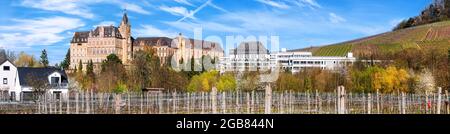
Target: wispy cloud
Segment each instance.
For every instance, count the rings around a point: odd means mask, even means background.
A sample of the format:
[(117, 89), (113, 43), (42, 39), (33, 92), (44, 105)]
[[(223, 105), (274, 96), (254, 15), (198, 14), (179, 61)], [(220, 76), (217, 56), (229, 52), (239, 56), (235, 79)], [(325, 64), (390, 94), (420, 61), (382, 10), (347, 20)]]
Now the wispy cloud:
[(10, 25), (6, 25), (0, 26), (0, 32), (1, 30), (0, 39), (0, 47), (26, 47), (38, 45), (51, 45), (55, 43), (59, 42), (69, 37), (65, 35), (66, 31), (75, 29), (84, 26), (84, 23), (79, 19), (74, 18), (62, 17), (57, 16), (57, 17), (44, 18), (32, 19), (13, 19), (14, 24)]
[(103, 21), (98, 24), (92, 27), (103, 26), (110, 26), (111, 25), (116, 26), (116, 22), (112, 21)]
[(292, 0), (298, 2), (300, 4), (306, 5), (313, 8), (321, 8), (321, 5), (317, 4), (319, 3), (315, 1), (317, 0)]
[(189, 14), (186, 15), (182, 18), (178, 20), (178, 22), (182, 21), (187, 18), (194, 18), (194, 15), (205, 7), (209, 5), (212, 1), (213, 0), (209, 0), (203, 4), (195, 9), (194, 11), (190, 11)]
[(291, 7), (286, 4), (286, 3), (279, 1), (278, 2), (271, 0), (255, 0), (258, 2), (274, 7), (282, 9), (288, 9)]
[(201, 28), (206, 31), (224, 32), (237, 33), (241, 33), (245, 32), (245, 30), (238, 27), (236, 27), (220, 23), (208, 21), (203, 21), (195, 23), (196, 22), (186, 22), (182, 21), (184, 22), (163, 22), (173, 27), (186, 31), (192, 31), (197, 28)]
[(159, 9), (163, 11), (167, 12), (173, 15), (178, 16), (186, 17), (188, 18), (195, 19), (195, 17), (193, 15), (193, 11), (190, 11), (184, 7), (172, 7), (164, 6), (160, 6)]
[(126, 9), (130, 11), (142, 14), (146, 14), (147, 15), (151, 13), (140, 6), (136, 4), (130, 3), (128, 1), (120, 0), (92, 0), (88, 1), (72, 0), (23, 0), (20, 5), (25, 7), (29, 7), (43, 10), (61, 12), (66, 14), (79, 16), (84, 18), (88, 18), (91, 19), (95, 17), (95, 14), (91, 11), (90, 6), (94, 4), (104, 3), (109, 4), (113, 4), (118, 6), (123, 9)]
[(191, 6), (196, 6), (194, 5), (188, 1), (186, 0), (175, 0), (175, 2), (182, 4), (188, 5)]
[(133, 31), (136, 31), (136, 36), (139, 37), (174, 37), (178, 34), (177, 33), (169, 30), (165, 30), (159, 29), (151, 25), (141, 25), (141, 27)]
[(346, 19), (342, 18), (344, 17), (339, 16), (334, 13), (329, 13), (329, 20), (333, 23), (337, 24), (338, 23), (346, 22)]
[(141, 6), (134, 4), (120, 1), (118, 2), (121, 7), (121, 8), (126, 9), (129, 11), (132, 11), (138, 13), (147, 15), (151, 13), (150, 12), (144, 9)]
[(91, 12), (89, 8), (88, 8), (78, 1), (74, 0), (29, 0), (25, 0), (20, 4), (23, 6), (35, 8), (45, 10), (52, 11), (56, 11), (72, 15), (75, 15), (86, 18), (93, 18), (95, 15)]

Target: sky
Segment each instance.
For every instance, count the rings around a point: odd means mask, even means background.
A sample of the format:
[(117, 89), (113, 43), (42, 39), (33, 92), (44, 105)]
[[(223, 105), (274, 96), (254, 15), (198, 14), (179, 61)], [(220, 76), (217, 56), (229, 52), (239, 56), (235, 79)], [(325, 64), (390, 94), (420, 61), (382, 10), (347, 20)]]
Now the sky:
[(132, 26), (132, 37), (174, 37), (181, 33), (187, 37), (194, 38), (194, 29), (202, 28), (202, 40), (213, 35), (223, 40), (224, 45), (227, 36), (241, 36), (245, 37), (252, 36), (279, 36), (280, 48), (295, 49), (337, 43), (390, 31), (400, 21), (419, 14), (433, 0), (0, 0), (0, 47), (18, 53), (22, 51), (31, 54), (38, 58), (43, 49), (47, 50), (50, 62), (52, 65), (63, 60), (70, 45), (70, 41), (75, 31), (88, 31), (100, 25), (120, 25), (125, 8)]

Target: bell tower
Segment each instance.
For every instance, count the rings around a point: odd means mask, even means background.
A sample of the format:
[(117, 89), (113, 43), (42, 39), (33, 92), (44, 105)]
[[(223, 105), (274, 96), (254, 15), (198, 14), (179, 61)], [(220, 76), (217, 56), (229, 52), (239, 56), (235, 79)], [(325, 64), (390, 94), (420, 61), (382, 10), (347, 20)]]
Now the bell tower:
[(124, 13), (122, 20), (118, 29), (121, 34), (123, 39), (122, 44), (122, 55), (121, 53), (123, 63), (126, 64), (131, 60), (132, 56), (132, 44), (131, 29), (131, 25), (128, 18), (126, 9), (125, 8)]

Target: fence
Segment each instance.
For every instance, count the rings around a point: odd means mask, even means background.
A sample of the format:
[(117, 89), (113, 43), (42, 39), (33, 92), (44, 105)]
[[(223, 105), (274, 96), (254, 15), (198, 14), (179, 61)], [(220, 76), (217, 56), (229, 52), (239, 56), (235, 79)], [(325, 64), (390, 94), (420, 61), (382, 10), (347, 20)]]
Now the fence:
[(0, 98), (0, 113), (7, 114), (217, 114), (263, 114), (267, 113), (276, 114), (450, 114), (449, 109), (449, 99), (448, 92), (441, 93), (440, 87), (438, 93), (428, 93), (424, 95), (400, 93), (393, 94), (369, 93), (364, 94), (358, 93), (347, 93), (343, 87), (339, 87), (334, 93), (320, 93), (316, 91), (310, 92), (295, 92), (291, 91), (277, 92), (271, 92), (270, 88), (265, 91), (256, 91), (244, 92), (240, 91), (230, 92), (218, 92), (214, 90), (211, 92), (183, 93), (177, 92), (154, 92), (132, 93), (117, 94), (109, 93), (79, 92), (72, 92), (64, 95), (60, 99), (55, 95), (47, 94), (38, 102), (29, 101), (15, 102), (11, 102), (5, 97)]

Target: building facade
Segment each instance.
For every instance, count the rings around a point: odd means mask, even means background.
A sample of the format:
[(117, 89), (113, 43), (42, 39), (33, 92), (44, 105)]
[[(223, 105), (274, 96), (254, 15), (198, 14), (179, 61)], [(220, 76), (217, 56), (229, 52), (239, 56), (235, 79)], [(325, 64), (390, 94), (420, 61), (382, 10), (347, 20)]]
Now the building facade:
[(342, 57), (324, 56), (313, 56), (311, 52), (288, 52), (284, 49), (279, 52), (274, 52), (272, 53), (264, 47), (264, 45), (258, 42), (244, 42), (239, 45), (236, 49), (231, 49), (228, 57), (224, 57), (220, 58), (220, 72), (239, 71), (247, 71), (268, 70), (272, 70), (276, 68), (284, 70), (289, 70), (294, 73), (296, 73), (304, 69), (313, 68), (317, 68), (325, 70), (337, 70), (345, 67), (349, 65), (354, 63), (356, 60), (352, 53), (348, 53), (347, 56)]
[(201, 40), (197, 40), (186, 38), (180, 34), (176, 38), (160, 37), (139, 37), (135, 39), (131, 36), (131, 25), (125, 12), (119, 27), (111, 26), (99, 26), (93, 30), (81, 32), (75, 32), (70, 45), (70, 69), (73, 70), (79, 66), (80, 60), (84, 70), (88, 62), (92, 60), (94, 64), (94, 72), (100, 70), (102, 61), (106, 60), (106, 57), (111, 54), (116, 54), (122, 61), (125, 65), (129, 65), (131, 62), (133, 57), (133, 53), (143, 49), (147, 46), (155, 50), (157, 55), (159, 56), (162, 63), (167, 63), (169, 58), (173, 57), (175, 61), (180, 61), (192, 58), (200, 58), (203, 56), (218, 57), (223, 57), (223, 51), (220, 44)]

